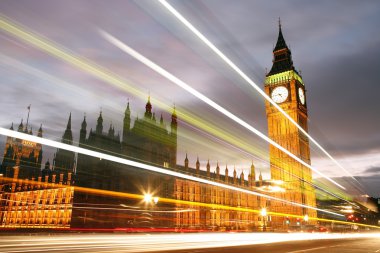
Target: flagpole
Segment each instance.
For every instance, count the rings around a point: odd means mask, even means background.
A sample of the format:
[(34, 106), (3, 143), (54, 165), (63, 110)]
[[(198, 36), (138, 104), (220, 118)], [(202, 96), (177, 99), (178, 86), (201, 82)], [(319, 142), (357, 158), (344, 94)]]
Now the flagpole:
[(28, 125), (29, 116), (30, 112), (31, 104), (26, 108), (28, 109), (28, 113), (26, 125), (25, 129), (27, 129)]

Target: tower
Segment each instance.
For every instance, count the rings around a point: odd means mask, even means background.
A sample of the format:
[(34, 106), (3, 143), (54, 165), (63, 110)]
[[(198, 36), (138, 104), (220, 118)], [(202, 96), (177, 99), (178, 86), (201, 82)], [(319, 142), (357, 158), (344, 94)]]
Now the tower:
[(174, 106), (171, 118), (171, 125), (170, 140), (171, 138), (170, 145), (170, 152), (171, 150), (170, 162), (169, 162), (171, 167), (173, 168), (176, 166), (177, 158), (176, 160), (177, 150), (177, 127), (178, 127), (176, 110), (175, 106)]
[[(68, 172), (72, 173), (74, 169), (75, 159), (75, 153), (67, 150), (61, 149), (57, 149), (57, 150), (54, 156), (53, 163), (53, 169), (56, 174), (60, 174), (61, 173), (65, 174), (65, 179), (66, 181), (67, 174)], [(62, 137), (62, 138), (61, 142), (70, 145), (74, 144), (73, 143), (73, 137), (71, 127), (71, 113), (70, 113), (66, 129)]]
[(82, 148), (84, 144), (85, 144), (87, 132), (86, 128), (87, 128), (86, 116), (85, 115), (81, 124), (80, 134), (79, 143), (80, 148), (81, 146)]
[[(297, 71), (293, 64), (291, 51), (287, 45), (283, 36), (281, 25), (279, 22), (279, 32), (277, 42), (273, 52), (273, 64), (271, 70), (266, 74), (265, 83), (265, 92), (276, 103), (296, 122), (307, 132), (308, 128), (307, 122), (308, 118), (307, 103), (305, 93), (305, 85), (301, 76)], [(272, 180), (279, 180), (283, 181), (287, 191), (279, 197), (292, 201), (311, 206), (315, 206), (315, 194), (313, 186), (311, 185), (312, 177), (312, 173), (310, 169), (306, 167), (275, 147), (270, 145), (270, 154), (271, 176)], [(268, 123), (268, 136), (274, 141), (310, 165), (310, 151), (308, 138), (304, 135), (280, 112), (272, 105), (266, 101), (266, 111)], [(304, 215), (308, 214), (309, 217), (316, 217), (316, 211), (295, 206), (283, 206), (274, 202), (274, 211), (299, 215)]]
[(130, 108), (129, 101), (128, 99), (127, 107), (125, 111), (125, 113), (123, 123), (123, 140), (122, 138), (123, 143), (126, 143), (127, 141), (128, 136), (130, 132), (131, 119), (130, 115), (131, 113)]
[(103, 121), (102, 112), (101, 110), (98, 118), (97, 121), (96, 130), (96, 134), (98, 135), (102, 135), (103, 133)]

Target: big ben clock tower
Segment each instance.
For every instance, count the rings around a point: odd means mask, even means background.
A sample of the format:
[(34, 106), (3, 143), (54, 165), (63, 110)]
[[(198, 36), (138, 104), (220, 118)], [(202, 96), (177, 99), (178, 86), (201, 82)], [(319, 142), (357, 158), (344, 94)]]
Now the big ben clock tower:
[[(273, 65), (270, 71), (266, 74), (265, 85), (265, 92), (276, 103), (295, 121), (307, 132), (308, 128), (307, 122), (308, 118), (306, 92), (305, 85), (301, 76), (294, 67), (291, 52), (284, 39), (281, 28), (281, 24), (279, 24), (279, 33), (276, 45), (273, 51)], [(282, 180), (286, 189), (285, 193), (278, 193), (279, 197), (294, 202), (315, 207), (316, 205), (314, 188), (311, 184), (312, 178), (312, 173), (310, 169), (306, 167), (275, 147), (270, 144), (270, 154), (271, 176), (273, 180)], [(268, 122), (268, 136), (274, 141), (310, 165), (310, 151), (308, 138), (280, 112), (272, 105), (266, 101), (266, 111)], [(304, 208), (298, 206), (276, 203), (271, 203), (271, 209), (278, 212), (312, 217), (316, 217), (316, 210)]]

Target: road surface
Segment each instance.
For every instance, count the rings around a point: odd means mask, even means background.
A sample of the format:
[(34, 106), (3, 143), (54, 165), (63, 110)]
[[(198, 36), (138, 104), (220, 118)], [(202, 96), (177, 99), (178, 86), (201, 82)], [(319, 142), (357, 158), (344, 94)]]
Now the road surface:
[(180, 253), (191, 252), (200, 253), (213, 252), (211, 253), (221, 252), (248, 253), (246, 252), (265, 253), (300, 253), (305, 252), (316, 253), (320, 252), (327, 253), (359, 253), (363, 252), (380, 253), (380, 234), (322, 234), (300, 233), (287, 234), (273, 233), (205, 233), (181, 234), (177, 233), (169, 234), (100, 234), (78, 233), (66, 234), (6, 235), (0, 233), (0, 252), (9, 253), (34, 252), (50, 252), (54, 253), (69, 252), (71, 253), (84, 252), (164, 252), (173, 251), (173, 253)]

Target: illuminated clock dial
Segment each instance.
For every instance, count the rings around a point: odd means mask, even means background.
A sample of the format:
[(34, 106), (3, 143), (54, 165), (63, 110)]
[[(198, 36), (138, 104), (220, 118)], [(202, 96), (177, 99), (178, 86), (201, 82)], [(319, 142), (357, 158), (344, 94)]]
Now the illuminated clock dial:
[(305, 103), (305, 96), (304, 92), (302, 88), (298, 88), (298, 93), (299, 99), (302, 105), (306, 104)]
[(281, 103), (285, 101), (287, 98), (289, 94), (288, 90), (287, 88), (283, 86), (278, 86), (280, 87), (277, 87), (272, 91), (271, 96), (272, 100), (277, 103)]

